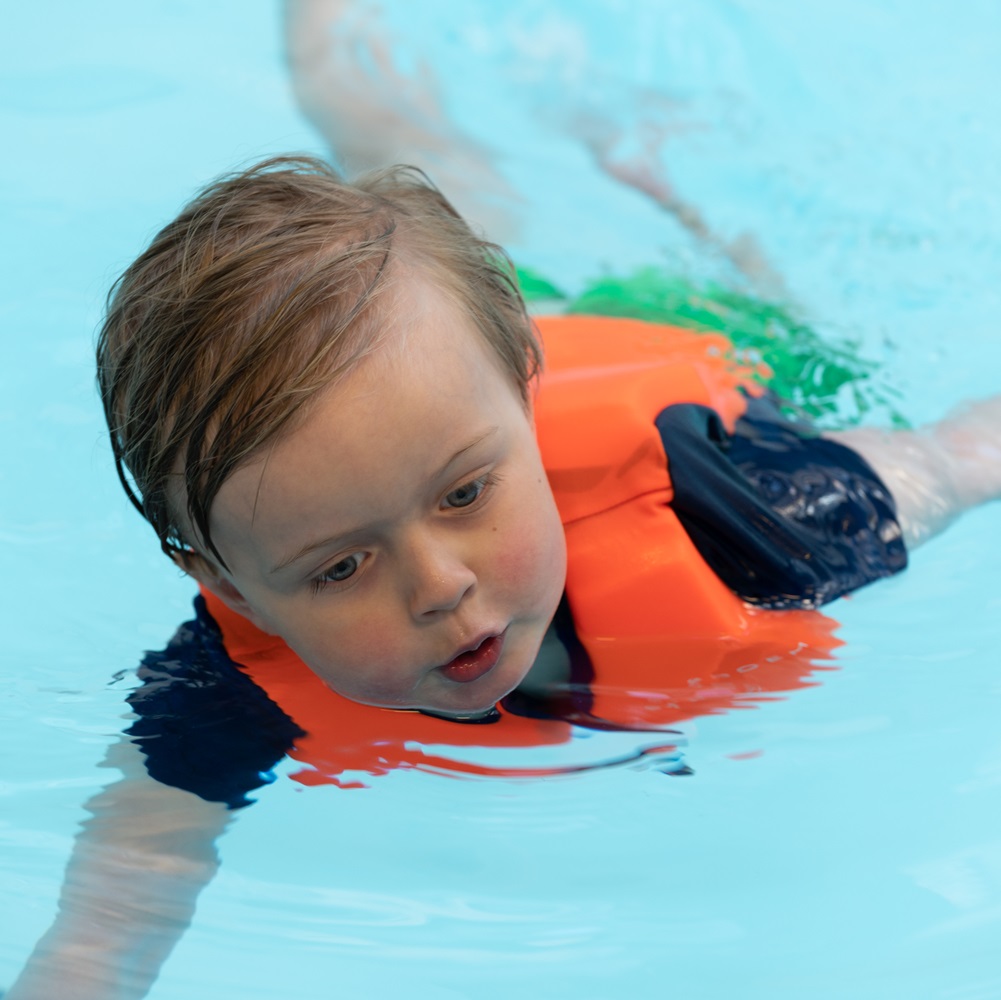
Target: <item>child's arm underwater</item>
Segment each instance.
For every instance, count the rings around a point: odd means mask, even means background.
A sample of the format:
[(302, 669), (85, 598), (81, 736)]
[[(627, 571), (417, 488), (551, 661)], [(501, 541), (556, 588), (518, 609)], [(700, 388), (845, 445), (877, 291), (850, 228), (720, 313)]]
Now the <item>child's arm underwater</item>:
[[(394, 36), (383, 7), (349, 0), (286, 0), (284, 7), (287, 57), (298, 105), (328, 143), (336, 161), (350, 173), (406, 162), (426, 171), (467, 220), (484, 228), (492, 239), (505, 244), (518, 238), (531, 204), (509, 183), (500, 166), (513, 150), (483, 145), (447, 114), (448, 102), (429, 55), (405, 36)], [(675, 129), (676, 100), (637, 81), (630, 84), (632, 105), (648, 110), (638, 121), (587, 100), (574, 88), (565, 88), (557, 101), (542, 102), (549, 110), (520, 109), (526, 124), (538, 124), (587, 151), (599, 172), (649, 199), (659, 209), (669, 214), (697, 243), (728, 260), (760, 290), (769, 294), (783, 293), (783, 285), (750, 235), (727, 240), (713, 229), (698, 208), (677, 194), (665, 168), (662, 148)], [(486, 63), (479, 79), (465, 84), (483, 89), (512, 81), (492, 78)], [(407, 61), (416, 68), (408, 74), (398, 65)]]
[[(495, 240), (509, 241), (518, 235), (515, 207), (521, 200), (494, 163), (494, 152), (472, 137), (447, 115), (433, 65), (418, 51), (405, 49), (406, 39), (394, 38), (379, 7), (347, 0), (285, 0), (286, 49), (293, 87), (301, 110), (328, 142), (337, 162), (349, 173), (385, 168), (401, 160), (428, 172), (464, 217), (486, 228)], [(396, 64), (401, 52), (412, 57), (413, 73), (406, 73)]]
[(1001, 399), (1001, 395), (972, 404), (965, 405), (939, 422), (913, 431), (883, 431), (871, 427), (824, 434), (858, 452), (874, 469), (893, 494), (906, 546), (912, 548), (938, 533), (963, 512), (982, 503), (1001, 498)]
[(164, 961), (190, 923), (197, 897), (218, 870), (216, 841), (233, 816), (223, 803), (206, 801), (191, 793), (149, 779), (137, 748), (126, 739), (110, 749), (107, 763), (122, 770), (125, 778), (104, 788), (86, 804), (90, 817), (83, 824), (66, 871), (56, 920), (39, 941), (19, 977), (5, 995), (5, 1000), (137, 1000), (147, 995)]

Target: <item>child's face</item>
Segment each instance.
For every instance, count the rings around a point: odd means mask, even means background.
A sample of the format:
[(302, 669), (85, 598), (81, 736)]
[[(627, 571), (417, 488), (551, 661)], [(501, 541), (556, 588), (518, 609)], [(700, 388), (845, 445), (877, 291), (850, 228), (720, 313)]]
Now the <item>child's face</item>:
[(304, 424), (230, 477), (217, 495), (210, 514), (213, 537), (231, 572), (208, 582), (225, 601), (267, 631), (278, 635), (338, 693), (360, 702), (389, 707), (425, 708), (448, 714), (480, 714), (518, 685), (530, 668), (564, 589), (565, 537), (539, 456), (530, 414), (469, 319), (425, 283), (410, 280), (399, 330), (321, 398)]

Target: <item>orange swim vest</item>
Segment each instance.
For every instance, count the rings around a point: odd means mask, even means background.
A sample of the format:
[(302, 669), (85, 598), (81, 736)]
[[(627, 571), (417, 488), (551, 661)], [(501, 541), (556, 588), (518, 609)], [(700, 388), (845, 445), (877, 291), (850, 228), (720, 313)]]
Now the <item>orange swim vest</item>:
[[(534, 400), (539, 446), (568, 539), (567, 595), (577, 635), (593, 663), (592, 714), (621, 728), (663, 728), (688, 718), (747, 706), (809, 683), (808, 677), (832, 658), (834, 621), (816, 611), (754, 609), (726, 588), (704, 561), (671, 508), (672, 484), (655, 418), (667, 405), (696, 402), (716, 410), (730, 431), (744, 410), (746, 394), (760, 394), (756, 368), (736, 360), (726, 338), (632, 320), (570, 316), (539, 319), (547, 363)], [(549, 772), (485, 766), (452, 754), (460, 748), (549, 746), (569, 740), (571, 728), (567, 721), (518, 717), (504, 710), (495, 724), (464, 725), (415, 713), (360, 706), (332, 692), (277, 637), (266, 635), (206, 591), (204, 595), (230, 655), (307, 734), (290, 753), (306, 766), (294, 776), (305, 784), (331, 783), (349, 787), (402, 766), (457, 773), (517, 775)]]

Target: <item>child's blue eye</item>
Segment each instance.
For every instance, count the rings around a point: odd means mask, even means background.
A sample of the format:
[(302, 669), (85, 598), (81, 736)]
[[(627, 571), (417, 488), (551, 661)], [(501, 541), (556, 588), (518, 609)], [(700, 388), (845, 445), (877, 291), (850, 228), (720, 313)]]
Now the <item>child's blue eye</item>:
[(363, 557), (363, 553), (354, 553), (340, 560), (324, 572), (319, 579), (321, 583), (342, 582), (348, 579), (356, 572), (360, 565)]
[(447, 506), (457, 508), (467, 507), (476, 502), (482, 494), (487, 485), (488, 476), (478, 479), (454, 489), (445, 496), (444, 501)]

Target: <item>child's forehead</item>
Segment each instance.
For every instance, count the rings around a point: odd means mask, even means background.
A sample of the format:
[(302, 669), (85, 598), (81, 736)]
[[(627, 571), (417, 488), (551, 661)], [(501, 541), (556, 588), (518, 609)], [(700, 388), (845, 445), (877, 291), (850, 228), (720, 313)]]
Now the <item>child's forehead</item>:
[[(336, 414), (335, 421), (347, 431), (375, 426), (387, 434), (415, 431), (412, 421), (421, 419), (423, 409), (427, 415), (464, 409), (467, 418), (486, 405), (486, 385), (503, 381), (505, 393), (516, 393), (499, 358), (467, 311), (448, 290), (420, 269), (398, 276), (379, 303), (361, 347), (347, 363), (332, 373), (328, 382), (303, 404), (285, 430), (248, 458), (247, 464), (265, 463), (275, 446), (299, 435), (319, 411)], [(479, 385), (479, 393), (469, 389)]]
[(452, 291), (446, 282), (428, 269), (401, 268), (380, 302), (369, 347), (361, 361), (414, 373), (460, 363), (485, 364), (493, 368), (498, 368), (495, 352), (487, 342), (467, 308)]
[(234, 472), (221, 488), (212, 509), (213, 530), (232, 552), (256, 533), (265, 532), (270, 540), (294, 534), (302, 524), (328, 520), (349, 524), (358, 523), (414, 495), (441, 489), (442, 479), (454, 474), (453, 461), (458, 454), (482, 463), (482, 447), (508, 437), (526, 421), (521, 399), (472, 325), (453, 318), (443, 318), (425, 302), (398, 331), (389, 332), (372, 352), (317, 397), (301, 422)]

